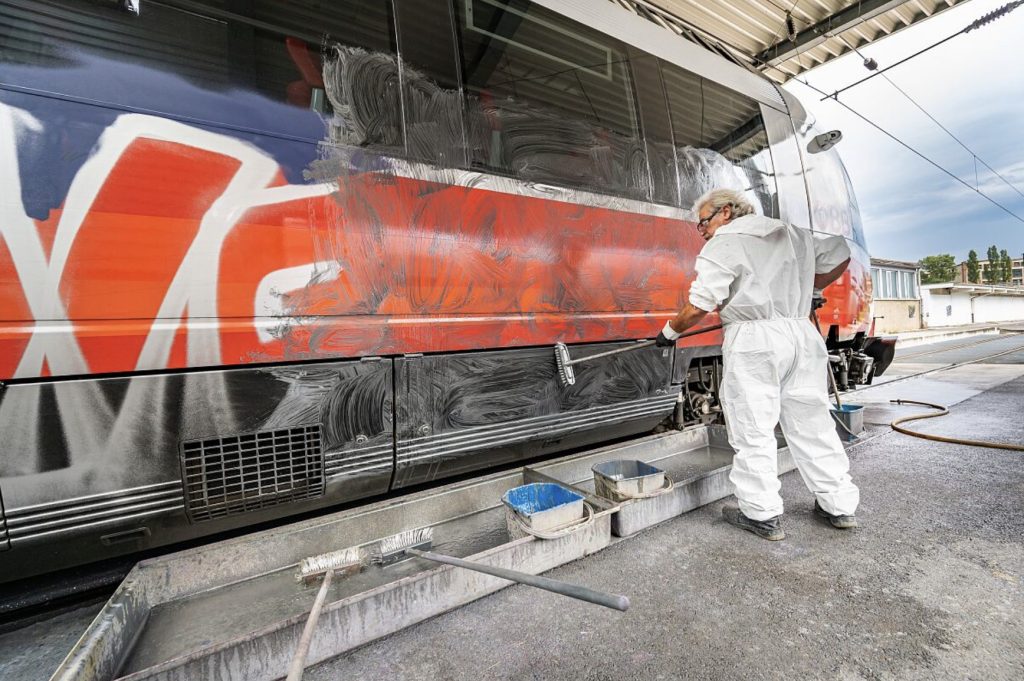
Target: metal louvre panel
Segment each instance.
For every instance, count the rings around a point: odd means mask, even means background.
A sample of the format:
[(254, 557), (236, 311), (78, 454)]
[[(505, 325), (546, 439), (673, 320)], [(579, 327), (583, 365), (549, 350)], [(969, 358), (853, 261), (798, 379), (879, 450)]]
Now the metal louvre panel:
[(181, 442), (181, 456), (186, 508), (190, 520), (197, 522), (243, 513), (323, 495), (325, 483), (321, 425), (305, 426), (201, 440)]
[(342, 452), (333, 452), (325, 454), (324, 459), (325, 476), (329, 479), (345, 476), (358, 475), (386, 468), (390, 469), (393, 464), (393, 447), (391, 441), (384, 444)]
[(77, 533), (81, 530), (174, 512), (183, 508), (183, 500), (179, 483), (175, 481), (107, 494), (103, 494), (22, 508), (7, 514), (7, 531), (12, 544), (47, 536)]
[(614, 405), (521, 420), (498, 426), (488, 426), (462, 429), (448, 434), (407, 440), (398, 444), (398, 466), (422, 463), (426, 460), (462, 454), (485, 448), (493, 448), (563, 434), (573, 430), (650, 416), (671, 411), (677, 399), (676, 393)]

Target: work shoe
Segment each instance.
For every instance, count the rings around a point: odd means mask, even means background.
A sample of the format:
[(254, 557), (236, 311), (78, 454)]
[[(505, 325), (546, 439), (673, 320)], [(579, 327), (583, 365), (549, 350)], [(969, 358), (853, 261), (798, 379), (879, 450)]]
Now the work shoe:
[(735, 526), (749, 531), (769, 541), (778, 541), (785, 538), (785, 534), (781, 526), (781, 516), (776, 516), (764, 521), (753, 520), (744, 515), (737, 506), (727, 505), (722, 508), (723, 518), (729, 523)]
[(827, 513), (815, 499), (814, 512), (821, 517), (827, 519), (832, 526), (839, 529), (850, 529), (860, 527), (855, 515), (835, 515)]

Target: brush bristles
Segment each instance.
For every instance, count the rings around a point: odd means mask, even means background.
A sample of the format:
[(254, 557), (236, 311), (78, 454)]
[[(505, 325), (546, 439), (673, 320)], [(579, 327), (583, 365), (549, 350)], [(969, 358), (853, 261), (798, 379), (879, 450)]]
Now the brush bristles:
[(410, 548), (417, 548), (422, 545), (429, 545), (432, 541), (432, 527), (425, 527), (406, 531), (381, 540), (373, 557), (374, 562), (384, 564), (394, 562), (393, 558)]
[(298, 576), (300, 580), (306, 580), (323, 574), (329, 571), (347, 570), (356, 569), (361, 566), (364, 560), (364, 553), (360, 547), (350, 547), (345, 549), (305, 558), (300, 562)]
[(566, 345), (560, 342), (555, 344), (555, 359), (559, 377), (563, 385), (570, 386), (575, 384), (575, 377), (573, 368), (569, 363), (571, 359)]

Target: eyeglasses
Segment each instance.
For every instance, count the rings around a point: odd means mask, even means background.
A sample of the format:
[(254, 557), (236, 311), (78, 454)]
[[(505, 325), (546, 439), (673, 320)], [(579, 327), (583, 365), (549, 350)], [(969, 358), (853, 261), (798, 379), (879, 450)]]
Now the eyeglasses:
[(705, 218), (701, 219), (697, 222), (697, 226), (699, 229), (703, 229), (707, 227), (709, 223), (725, 206), (723, 205), (716, 209), (709, 215)]

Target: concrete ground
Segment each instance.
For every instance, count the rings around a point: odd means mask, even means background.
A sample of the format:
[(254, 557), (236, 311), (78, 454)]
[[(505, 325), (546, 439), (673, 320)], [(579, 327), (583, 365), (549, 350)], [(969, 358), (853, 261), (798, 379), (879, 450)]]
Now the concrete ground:
[(1015, 329), (1020, 330), (1024, 325), (1024, 321), (1007, 321), (944, 327), (937, 327), (901, 332), (893, 334), (880, 334), (888, 336), (897, 336), (901, 348), (909, 348), (925, 344), (930, 345), (948, 339), (964, 340), (974, 336), (989, 334), (994, 334)]
[[(883, 426), (894, 416), (927, 410), (888, 403), (895, 396), (955, 405), (950, 416), (911, 424), (924, 432), (1024, 443), (1024, 354), (1012, 353), (1006, 363), (980, 363), (879, 385), (846, 397), (866, 405), (873, 436), (850, 450), (853, 476), (862, 489), (861, 530), (837, 532), (811, 514), (812, 500), (796, 472), (782, 476), (787, 539), (773, 544), (723, 523), (718, 502), (622, 541), (599, 553), (549, 572), (550, 576), (630, 596), (633, 608), (622, 614), (517, 585), (306, 671), (306, 680), (361, 679), (735, 679), (1024, 679), (1024, 536), (1024, 453), (941, 444), (898, 434)], [(0, 679), (45, 680), (99, 608), (94, 603), (0, 635)], [(893, 368), (896, 377), (949, 364), (946, 351), (915, 358)], [(1014, 347), (1010, 340), (973, 348), (976, 357)]]
[[(812, 499), (795, 472), (783, 476), (786, 540), (773, 544), (731, 527), (721, 520), (722, 501), (651, 529), (547, 575), (630, 596), (632, 609), (623, 615), (519, 585), (403, 631), (307, 672), (310, 681), (357, 678), (420, 679), (802, 679), (1024, 679), (1024, 520), (1024, 454), (931, 442), (882, 430), (878, 436), (851, 450), (852, 471), (862, 490), (859, 531), (838, 532), (812, 515)], [(1020, 419), (1024, 377), (1002, 382), (983, 366), (971, 377), (964, 366), (962, 379), (978, 379), (988, 387), (957, 405), (948, 417), (914, 424), (920, 431), (1024, 444), (1024, 419)], [(996, 368), (1003, 380), (1021, 374), (1015, 366)]]

